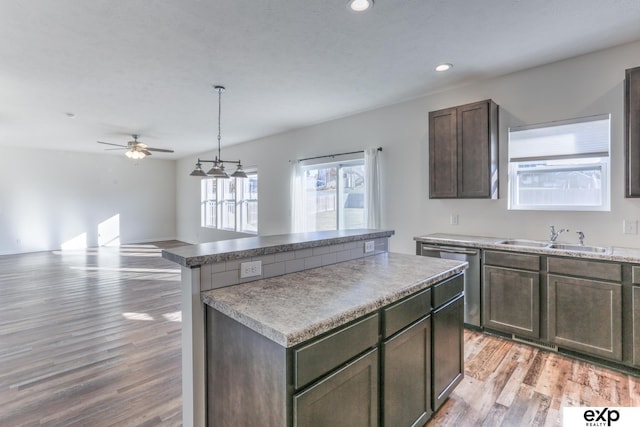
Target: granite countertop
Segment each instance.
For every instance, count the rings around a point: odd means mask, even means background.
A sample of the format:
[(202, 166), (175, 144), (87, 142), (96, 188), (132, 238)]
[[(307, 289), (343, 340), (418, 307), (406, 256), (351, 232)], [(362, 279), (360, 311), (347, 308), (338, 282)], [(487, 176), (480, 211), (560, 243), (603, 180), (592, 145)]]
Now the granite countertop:
[(281, 276), (218, 289), (202, 293), (202, 300), (207, 304), (284, 347), (291, 347), (351, 321), (463, 271), (467, 266), (467, 262), (392, 253), (386, 253)]
[(485, 249), (494, 249), (506, 251), (533, 253), (546, 255), (565, 256), (575, 258), (593, 259), (619, 262), (640, 263), (640, 249), (615, 247), (607, 247), (607, 251), (603, 253), (575, 251), (571, 250), (555, 249), (543, 247), (535, 247), (511, 245), (500, 244), (499, 242), (512, 238), (508, 238), (462, 235), (438, 233), (414, 237), (415, 241), (419, 242), (446, 245), (470, 247)]
[(393, 230), (356, 229), (358, 230), (345, 230), (282, 234), (283, 235), (259, 236), (235, 239), (185, 246), (163, 250), (162, 257), (185, 267), (196, 267), (204, 264), (271, 254), (295, 250), (362, 240), (389, 237), (395, 234)]

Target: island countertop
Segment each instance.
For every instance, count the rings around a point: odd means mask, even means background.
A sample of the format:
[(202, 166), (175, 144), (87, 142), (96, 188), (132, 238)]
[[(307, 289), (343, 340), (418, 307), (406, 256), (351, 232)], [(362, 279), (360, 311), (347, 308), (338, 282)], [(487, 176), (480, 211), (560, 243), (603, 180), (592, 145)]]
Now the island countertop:
[(394, 234), (394, 230), (356, 229), (351, 230), (338, 230), (249, 237), (183, 246), (162, 251), (162, 257), (185, 267), (196, 267), (205, 264), (271, 254), (295, 250), (311, 248), (331, 244), (338, 244), (367, 239), (375, 239), (383, 237), (389, 237)]
[(291, 347), (381, 308), (463, 271), (467, 266), (466, 262), (393, 253), (385, 253), (354, 260), (210, 291), (201, 293), (203, 302), (284, 347)]

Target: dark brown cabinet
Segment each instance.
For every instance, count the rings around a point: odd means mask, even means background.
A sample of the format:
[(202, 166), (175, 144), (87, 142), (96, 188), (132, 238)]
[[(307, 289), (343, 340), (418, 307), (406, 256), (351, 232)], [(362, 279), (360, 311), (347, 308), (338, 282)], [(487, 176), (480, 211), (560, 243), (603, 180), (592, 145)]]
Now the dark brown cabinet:
[(625, 127), (624, 131), (625, 137), (625, 182), (626, 180), (625, 193), (625, 197), (640, 197), (640, 67), (629, 69), (626, 70), (625, 81)]
[(426, 317), (383, 343), (384, 364), (383, 381), (383, 412), (384, 426), (404, 426), (423, 425), (428, 420), (432, 413), (430, 400), (431, 394), (431, 317)]
[(539, 256), (488, 251), (485, 254), (485, 260), (483, 290), (483, 325), (488, 328), (510, 333), (530, 338), (540, 338), (540, 291)]
[(459, 295), (443, 306), (434, 310), (432, 314), (432, 340), (434, 344), (432, 354), (432, 407), (434, 411), (438, 410), (454, 389), (464, 378), (464, 330), (462, 326), (464, 318), (464, 295)]
[(548, 340), (560, 347), (578, 351), (582, 353), (622, 362), (623, 355), (622, 336), (622, 322), (623, 316), (622, 299), (623, 287), (621, 283), (623, 279), (622, 267), (620, 263), (558, 257), (549, 257), (547, 261), (548, 279)]
[(548, 279), (548, 303), (549, 335), (550, 341), (562, 347), (601, 357), (618, 361), (622, 361), (622, 284), (549, 274)]
[(478, 102), (431, 112), (429, 114), (429, 140), (430, 198), (498, 198), (498, 107), (491, 99)]
[(342, 326), (292, 347), (286, 348), (211, 307), (207, 307), (206, 325), (207, 335), (207, 408), (208, 426), (261, 425), (288, 427), (363, 426), (411, 427), (425, 424), (463, 378), (463, 274), (458, 274)]
[(640, 367), (640, 286), (633, 286), (632, 291), (632, 330), (633, 334), (632, 343), (632, 362), (634, 366)]
[(374, 427), (378, 425), (378, 352), (376, 348), (350, 364), (325, 378), (310, 388), (293, 396), (293, 427), (331, 426), (341, 425), (359, 427)]

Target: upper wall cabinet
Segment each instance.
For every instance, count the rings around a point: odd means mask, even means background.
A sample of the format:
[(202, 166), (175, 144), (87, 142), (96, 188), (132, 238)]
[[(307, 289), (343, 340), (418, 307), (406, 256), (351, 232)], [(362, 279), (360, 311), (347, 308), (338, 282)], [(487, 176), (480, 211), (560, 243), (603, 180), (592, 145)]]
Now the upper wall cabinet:
[(429, 140), (430, 198), (498, 198), (498, 106), (491, 100), (478, 102), (431, 112), (429, 114)]
[(625, 178), (626, 184), (625, 197), (640, 197), (640, 67), (630, 69), (626, 69), (625, 88)]

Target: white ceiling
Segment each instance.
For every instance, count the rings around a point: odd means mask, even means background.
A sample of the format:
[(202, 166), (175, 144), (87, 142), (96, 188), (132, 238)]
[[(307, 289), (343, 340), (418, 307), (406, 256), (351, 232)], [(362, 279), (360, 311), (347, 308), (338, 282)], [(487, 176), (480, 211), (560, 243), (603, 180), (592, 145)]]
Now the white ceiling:
[[(154, 158), (177, 158), (215, 148), (217, 131), (217, 94), (211, 85), (220, 84), (228, 87), (222, 98), (222, 146), (241, 142), (388, 105), (451, 87), (520, 70), (640, 39), (640, 0), (376, 0), (374, 9), (359, 15), (346, 9), (346, 0), (55, 0), (0, 0), (0, 145), (96, 152), (105, 152), (96, 140), (125, 144), (132, 132), (141, 134), (141, 141), (155, 147), (175, 149), (175, 154), (154, 153)], [(440, 62), (451, 62), (455, 66), (449, 73), (435, 73), (432, 68)]]

